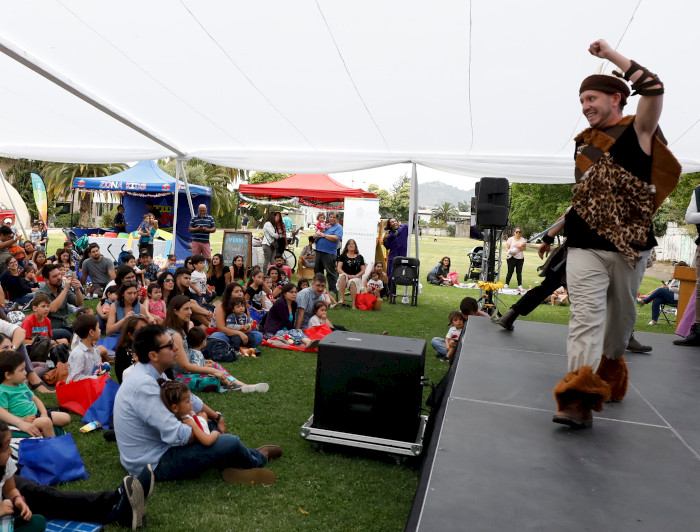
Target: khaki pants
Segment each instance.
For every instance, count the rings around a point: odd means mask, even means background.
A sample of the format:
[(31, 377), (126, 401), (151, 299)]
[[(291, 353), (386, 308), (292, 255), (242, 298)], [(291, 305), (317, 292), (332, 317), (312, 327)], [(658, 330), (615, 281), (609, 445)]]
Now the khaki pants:
[(625, 263), (619, 253), (592, 249), (570, 248), (568, 252), (566, 269), (569, 297), (571, 304), (571, 317), (567, 342), (568, 364), (568, 371), (574, 371), (585, 365), (590, 366), (596, 371), (603, 354), (609, 359), (618, 359), (623, 356), (634, 328), (637, 314), (635, 302), (638, 290), (646, 268), (647, 261), (650, 251), (643, 252), (642, 257), (634, 270)]

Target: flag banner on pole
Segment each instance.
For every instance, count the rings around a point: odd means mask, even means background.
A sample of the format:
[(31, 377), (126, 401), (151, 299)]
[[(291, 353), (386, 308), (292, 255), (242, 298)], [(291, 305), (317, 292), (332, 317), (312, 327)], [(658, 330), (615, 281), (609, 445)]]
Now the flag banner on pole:
[(31, 178), (33, 191), (38, 213), (41, 219), (47, 224), (47, 196), (44, 182), (40, 176), (34, 173), (31, 173)]

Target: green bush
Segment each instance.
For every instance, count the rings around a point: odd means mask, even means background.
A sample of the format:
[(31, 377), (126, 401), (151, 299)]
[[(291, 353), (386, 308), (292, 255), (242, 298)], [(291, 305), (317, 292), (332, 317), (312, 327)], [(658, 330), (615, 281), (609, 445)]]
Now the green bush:
[(56, 217), (54, 221), (54, 227), (59, 228), (69, 228), (77, 226), (79, 219), (79, 213), (75, 212), (72, 216), (72, 220), (70, 213), (63, 214)]
[(101, 222), (101, 226), (105, 228), (112, 228), (114, 224), (114, 219), (117, 212), (118, 206), (116, 206), (110, 211), (106, 212), (102, 215)]
[(453, 225), (447, 225), (446, 229), (448, 236), (453, 237), (455, 236), (456, 231), (456, 227)]

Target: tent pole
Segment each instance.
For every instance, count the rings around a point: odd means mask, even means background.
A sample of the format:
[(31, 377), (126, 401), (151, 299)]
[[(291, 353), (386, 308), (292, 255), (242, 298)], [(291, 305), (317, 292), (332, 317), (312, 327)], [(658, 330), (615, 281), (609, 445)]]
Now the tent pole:
[(180, 171), (180, 163), (179, 159), (176, 163), (176, 169), (175, 186), (173, 208), (173, 220), (172, 224), (173, 232), (173, 237), (171, 251), (172, 254), (176, 254), (177, 228), (177, 219), (178, 207), (179, 193)]
[[(184, 163), (182, 159), (177, 159), (177, 165), (180, 165), (180, 168), (185, 186), (186, 194), (191, 215), (191, 217), (195, 217), (192, 200), (188, 182), (185, 171), (184, 167)], [(179, 192), (179, 187), (178, 190)]]
[[(409, 228), (409, 247), (408, 252), (409, 256), (415, 256), (415, 258), (420, 259), (419, 254), (419, 243), (417, 222), (418, 200), (418, 188), (416, 164), (413, 162), (410, 183), (409, 210), (409, 218), (408, 222)], [(414, 237), (414, 249), (412, 254), (411, 251), (410, 238), (412, 234)]]
[(2, 180), (3, 186), (12, 206), (15, 213), (15, 223), (18, 224), (24, 236), (25, 240), (28, 240), (26, 232), (24, 227), (19, 218), (19, 213), (16, 209), (14, 201), (11, 196), (7, 187), (7, 182), (4, 174), (0, 168), (0, 180)]

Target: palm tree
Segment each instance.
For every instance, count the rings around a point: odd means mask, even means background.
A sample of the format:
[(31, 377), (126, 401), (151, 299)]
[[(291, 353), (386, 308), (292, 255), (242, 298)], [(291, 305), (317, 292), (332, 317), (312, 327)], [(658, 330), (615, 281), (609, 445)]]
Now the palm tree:
[[(54, 203), (61, 197), (69, 197), (73, 187), (75, 177), (101, 177), (113, 175), (128, 169), (128, 165), (122, 163), (110, 164), (57, 163), (49, 162), (43, 165), (44, 176), (49, 204)], [(88, 228), (90, 221), (90, 210), (92, 199), (92, 194), (81, 190), (79, 195), (80, 203), (79, 211), (80, 215), (78, 225)]]
[(432, 210), (432, 218), (436, 220), (442, 220), (445, 222), (447, 222), (449, 218), (458, 215), (457, 208), (452, 204), (448, 202), (444, 202), (444, 203), (437, 207)]

